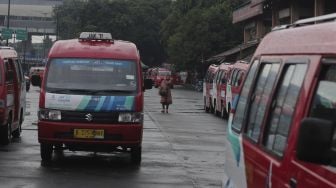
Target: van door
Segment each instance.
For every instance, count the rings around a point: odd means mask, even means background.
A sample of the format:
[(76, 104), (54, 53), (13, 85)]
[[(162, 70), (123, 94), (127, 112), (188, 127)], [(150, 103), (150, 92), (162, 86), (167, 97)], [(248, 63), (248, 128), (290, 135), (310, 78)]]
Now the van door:
[(290, 155), (286, 152), (287, 140), (293, 116), (298, 98), (307, 69), (308, 59), (287, 59), (285, 57), (263, 58), (261, 62), (260, 69), (253, 89), (251, 95), (249, 103), (248, 115), (246, 123), (245, 138), (244, 145), (247, 173), (251, 175), (248, 178), (248, 185), (251, 187), (285, 187), (289, 185), (288, 164), (290, 160)]
[(6, 107), (8, 108), (7, 111), (9, 114), (11, 111), (12, 115), (11, 119), (8, 119), (8, 121), (13, 121), (11, 120), (15, 119), (16, 106), (18, 99), (16, 93), (17, 95), (16, 81), (17, 83), (15, 76), (15, 67), (12, 59), (6, 59), (4, 60), (5, 64), (5, 71), (6, 75), (5, 77), (6, 91), (7, 89), (6, 98)]
[(17, 59), (16, 58), (15, 63), (16, 69), (18, 81), (18, 88), (19, 94), (18, 92), (19, 99), (18, 110), (19, 108), (18, 114), (19, 122), (17, 122), (21, 125), (24, 119), (26, 100), (26, 87), (24, 75), (23, 70), (21, 64), (21, 62)]
[(8, 63), (11, 68), (11, 69), (13, 72), (13, 77), (14, 101), (14, 110), (12, 115), (13, 115), (13, 122), (14, 129), (17, 127), (18, 123), (20, 108), (20, 98), (21, 84), (22, 78), (20, 75), (19, 69), (17, 64), (14, 59), (8, 59)]
[[(321, 68), (317, 75), (319, 75), (318, 80), (316, 86), (312, 86), (314, 94), (310, 103), (310, 107), (308, 113), (308, 117), (314, 117), (333, 121), (336, 122), (336, 94), (335, 96), (336, 88), (336, 59), (327, 58), (329, 59), (323, 59)], [(292, 163), (292, 169), (297, 172), (296, 177), (292, 177), (292, 182), (296, 183), (296, 187), (321, 187), (325, 188), (332, 187), (336, 187), (335, 181), (336, 179), (336, 158), (334, 158), (332, 164), (324, 166), (295, 160)], [(336, 142), (333, 142), (333, 150), (336, 151)], [(334, 139), (336, 139), (336, 135), (334, 135)]]

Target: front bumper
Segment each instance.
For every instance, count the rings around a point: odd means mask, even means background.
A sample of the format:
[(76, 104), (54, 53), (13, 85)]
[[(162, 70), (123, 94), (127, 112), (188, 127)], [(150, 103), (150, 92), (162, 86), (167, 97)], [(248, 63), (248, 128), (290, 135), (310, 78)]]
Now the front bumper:
[[(38, 121), (38, 139), (40, 143), (53, 144), (79, 145), (107, 145), (112, 146), (133, 147), (140, 146), (142, 141), (143, 129), (143, 125), (139, 123), (140, 124), (96, 124), (74, 123), (60, 122), (42, 121)], [(95, 139), (91, 138), (90, 139), (84, 138), (74, 138), (74, 129), (83, 129), (104, 130), (104, 138)]]

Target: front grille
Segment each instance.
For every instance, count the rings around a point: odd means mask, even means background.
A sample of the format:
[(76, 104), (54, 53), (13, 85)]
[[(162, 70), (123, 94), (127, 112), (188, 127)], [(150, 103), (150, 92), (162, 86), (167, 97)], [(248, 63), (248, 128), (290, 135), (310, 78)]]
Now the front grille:
[(86, 123), (92, 123), (105, 124), (118, 123), (118, 119), (119, 113), (117, 112), (87, 112), (69, 111), (61, 111), (62, 119), (61, 121), (66, 122)]

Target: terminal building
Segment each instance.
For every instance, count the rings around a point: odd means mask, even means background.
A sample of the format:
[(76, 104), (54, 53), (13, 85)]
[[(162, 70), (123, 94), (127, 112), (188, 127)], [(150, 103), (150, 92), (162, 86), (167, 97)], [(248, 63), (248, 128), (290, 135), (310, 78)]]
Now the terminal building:
[[(40, 38), (49, 38), (50, 35), (57, 36), (57, 24), (55, 19), (53, 15), (53, 8), (63, 4), (63, 0), (10, 0), (10, 6), (8, 6), (9, 0), (0, 0), (0, 32), (3, 28), (7, 28), (7, 26), (14, 31), (19, 30), (26, 30), (28, 34), (27, 40), (24, 45), (19, 41), (11, 40), (10, 45), (15, 47), (21, 56), (25, 55), (25, 60), (29, 61), (30, 60), (34, 62), (41, 62), (45, 57), (48, 51), (48, 47), (43, 44), (33, 44), (32, 36), (40, 36)], [(5, 40), (2, 40), (2, 45), (5, 45)], [(8, 9), (10, 14), (8, 21)], [(15, 35), (12, 36), (15, 38)]]
[(243, 43), (234, 48), (214, 56), (208, 60), (211, 61), (223, 62), (224, 61), (231, 62), (242, 59), (249, 60), (253, 54), (255, 49), (262, 38), (276, 26), (294, 23), (296, 21), (302, 19), (334, 13), (336, 13), (336, 0), (245, 0), (233, 11), (232, 20), (233, 24), (242, 24), (243, 28), (243, 37), (244, 39)]

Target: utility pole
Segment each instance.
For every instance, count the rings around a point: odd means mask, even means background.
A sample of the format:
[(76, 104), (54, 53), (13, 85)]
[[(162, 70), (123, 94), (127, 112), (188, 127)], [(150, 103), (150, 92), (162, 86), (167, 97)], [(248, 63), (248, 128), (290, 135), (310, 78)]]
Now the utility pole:
[[(9, 29), (9, 21), (10, 17), (9, 19), (10, 15), (10, 0), (8, 0), (8, 9), (7, 22), (7, 29)], [(8, 38), (6, 41), (6, 46), (8, 46)]]

